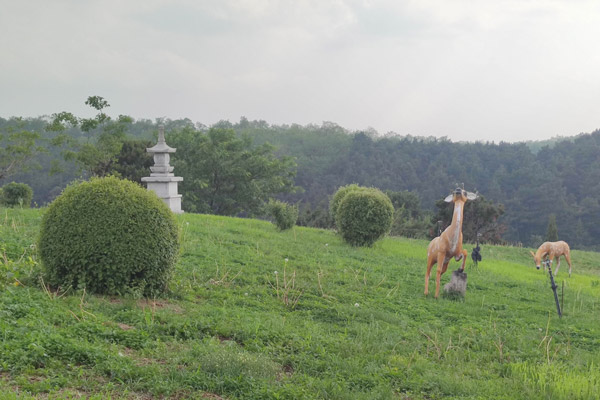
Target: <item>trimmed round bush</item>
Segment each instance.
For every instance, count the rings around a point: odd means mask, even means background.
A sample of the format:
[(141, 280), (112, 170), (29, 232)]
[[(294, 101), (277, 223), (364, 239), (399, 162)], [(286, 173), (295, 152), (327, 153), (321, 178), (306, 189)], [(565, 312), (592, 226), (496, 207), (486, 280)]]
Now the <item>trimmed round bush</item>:
[(280, 231), (286, 230), (292, 228), (296, 224), (298, 217), (298, 207), (290, 205), (284, 202), (276, 200), (271, 200), (268, 205), (268, 209), (270, 213), (274, 219), (274, 223)]
[(353, 246), (369, 246), (389, 232), (393, 219), (394, 209), (389, 197), (377, 189), (371, 188), (363, 188), (366, 190), (357, 190), (351, 191), (344, 196), (339, 205), (337, 212), (336, 218), (338, 229), (344, 240)]
[(92, 293), (115, 295), (129, 293), (147, 296), (159, 295), (165, 291), (179, 252), (179, 232), (175, 217), (167, 205), (153, 193), (130, 181), (108, 177), (104, 178), (93, 178), (89, 181), (71, 185), (50, 204), (42, 219), (39, 240), (39, 251), (49, 285), (56, 287), (82, 289)]
[(18, 207), (29, 208), (33, 197), (33, 192), (32, 188), (28, 185), (24, 183), (18, 183), (12, 182), (3, 186), (0, 192), (0, 204), (9, 207)]
[(358, 184), (348, 184), (350, 185), (343, 186), (338, 189), (333, 196), (330, 202), (330, 214), (337, 226), (336, 218), (339, 205), (344, 197), (349, 193), (353, 191), (362, 191), (370, 189), (368, 188), (359, 186)]

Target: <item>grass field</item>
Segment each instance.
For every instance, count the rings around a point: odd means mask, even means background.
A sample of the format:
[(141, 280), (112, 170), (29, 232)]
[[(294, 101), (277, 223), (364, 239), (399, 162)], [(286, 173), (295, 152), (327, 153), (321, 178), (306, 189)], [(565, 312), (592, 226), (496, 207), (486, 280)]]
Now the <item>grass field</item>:
[[(463, 300), (423, 296), (426, 241), (387, 237), (370, 248), (350, 248), (332, 231), (297, 227), (282, 234), (269, 222), (191, 214), (178, 215), (183, 246), (168, 296), (155, 299), (96, 296), (81, 292), (56, 293), (44, 287), (35, 247), (42, 210), (0, 209), (0, 399), (50, 398), (131, 399), (173, 398), (244, 399), (298, 399), (302, 398), (373, 399), (600, 399), (600, 269), (596, 253), (572, 251), (573, 277), (567, 278), (567, 264), (563, 261), (557, 280), (560, 294), (564, 281), (563, 318), (558, 319), (548, 276), (535, 269), (527, 248), (482, 246), (483, 260), (476, 269), (467, 262), (468, 292)], [(450, 271), (442, 277), (442, 285), (450, 280)], [(456, 269), (459, 263), (452, 262), (448, 271)]]

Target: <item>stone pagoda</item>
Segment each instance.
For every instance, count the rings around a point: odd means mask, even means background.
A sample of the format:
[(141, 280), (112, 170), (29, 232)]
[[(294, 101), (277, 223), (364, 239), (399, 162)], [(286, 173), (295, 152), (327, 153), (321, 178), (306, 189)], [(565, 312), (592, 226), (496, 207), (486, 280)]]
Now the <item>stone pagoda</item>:
[(170, 153), (175, 153), (176, 149), (168, 146), (165, 141), (164, 130), (164, 125), (159, 125), (158, 143), (154, 146), (145, 150), (149, 153), (153, 153), (154, 162), (154, 166), (150, 167), (151, 171), (150, 177), (143, 177), (141, 182), (146, 182), (148, 190), (154, 191), (169, 207), (175, 213), (183, 213), (181, 206), (181, 199), (182, 195), (178, 194), (178, 182), (183, 181), (183, 178), (174, 176), (173, 171), (174, 167), (169, 165), (170, 159)]

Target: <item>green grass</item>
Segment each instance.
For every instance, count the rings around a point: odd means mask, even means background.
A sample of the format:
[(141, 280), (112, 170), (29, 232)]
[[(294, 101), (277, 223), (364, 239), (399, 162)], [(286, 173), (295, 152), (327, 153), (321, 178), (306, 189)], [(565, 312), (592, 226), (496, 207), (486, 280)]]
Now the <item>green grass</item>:
[[(535, 269), (528, 249), (482, 245), (483, 260), (476, 269), (468, 263), (468, 289), (465, 299), (455, 300), (423, 296), (426, 241), (387, 237), (370, 248), (350, 248), (332, 231), (296, 227), (284, 232), (264, 221), (189, 214), (178, 216), (182, 232), (182, 253), (167, 297), (149, 300), (96, 296), (80, 292), (57, 293), (44, 289), (34, 244), (43, 210), (0, 210), (0, 398), (15, 399), (42, 398), (148, 399), (153, 398), (240, 398), (295, 399), (301, 398), (370, 399), (590, 399), (600, 397), (600, 369), (597, 364), (600, 345), (600, 269), (596, 263), (597, 253), (573, 251), (573, 276), (569, 279), (564, 261), (557, 278), (560, 293), (564, 281), (564, 317), (558, 319), (548, 276)], [(442, 277), (442, 285), (450, 280), (450, 271)], [(458, 263), (452, 262), (449, 270), (457, 269)]]

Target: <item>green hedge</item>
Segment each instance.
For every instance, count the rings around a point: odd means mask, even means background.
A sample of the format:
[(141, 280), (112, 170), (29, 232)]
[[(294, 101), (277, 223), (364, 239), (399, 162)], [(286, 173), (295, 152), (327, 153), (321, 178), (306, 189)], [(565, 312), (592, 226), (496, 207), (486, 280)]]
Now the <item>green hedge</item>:
[(389, 232), (393, 219), (394, 209), (389, 197), (376, 188), (363, 188), (363, 190), (350, 190), (341, 200), (338, 207), (336, 217), (336, 222), (339, 231), (345, 241), (354, 246), (369, 246)]
[(164, 202), (153, 193), (130, 181), (109, 177), (105, 178), (94, 178), (90, 181), (69, 186), (51, 203), (42, 219), (39, 241), (39, 252), (49, 284), (56, 287), (80, 289), (85, 288), (89, 293), (120, 294), (131, 293), (148, 296), (154, 296), (165, 291), (179, 252), (178, 226), (173, 214)]
[(28, 185), (24, 183), (18, 183), (12, 182), (3, 186), (0, 190), (0, 205), (11, 207), (17, 207), (30, 208), (33, 196), (33, 192), (32, 188)]
[(358, 184), (348, 184), (350, 185), (343, 186), (338, 189), (333, 196), (330, 202), (330, 214), (337, 227), (337, 220), (336, 222), (338, 208), (342, 200), (346, 195), (352, 191), (360, 191), (369, 190), (369, 188), (359, 186)]

